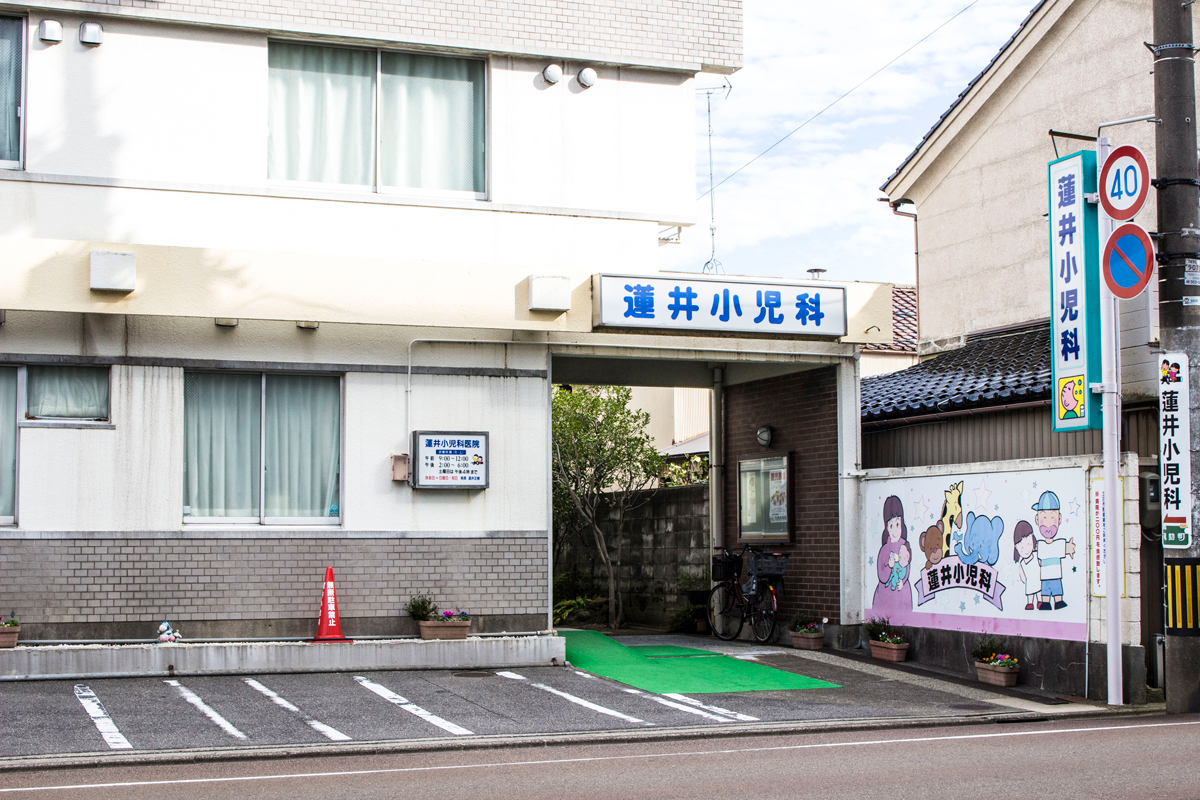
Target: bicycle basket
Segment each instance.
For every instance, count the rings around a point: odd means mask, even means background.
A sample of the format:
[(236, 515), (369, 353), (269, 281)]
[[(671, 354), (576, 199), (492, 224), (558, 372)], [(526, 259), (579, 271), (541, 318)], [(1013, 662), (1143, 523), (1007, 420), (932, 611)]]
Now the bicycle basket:
[(789, 554), (779, 553), (751, 553), (749, 571), (751, 575), (761, 577), (783, 577), (786, 570)]
[(731, 554), (727, 555), (718, 555), (713, 557), (712, 572), (712, 580), (718, 582), (737, 579), (741, 573), (742, 560), (740, 556)]

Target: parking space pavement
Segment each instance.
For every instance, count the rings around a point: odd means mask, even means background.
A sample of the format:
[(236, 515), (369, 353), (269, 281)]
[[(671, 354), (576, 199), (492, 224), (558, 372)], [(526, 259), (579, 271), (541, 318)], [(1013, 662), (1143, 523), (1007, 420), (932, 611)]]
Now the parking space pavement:
[(741, 731), (820, 730), (833, 727), (890, 726), (1051, 717), (1062, 714), (1105, 713), (1104, 706), (1069, 703), (1028, 690), (998, 690), (909, 668), (896, 668), (828, 650), (812, 652), (686, 636), (617, 637), (629, 644), (663, 644), (710, 650), (830, 682), (837, 687), (802, 690), (660, 695), (635, 689), (567, 666), (465, 671), (397, 671), (160, 678), (114, 678), (0, 683), (0, 768), (19, 767), (46, 755), (67, 760), (88, 754), (211, 754), (261, 753), (271, 748), (345, 748), (482, 746), (567, 736), (604, 740)]

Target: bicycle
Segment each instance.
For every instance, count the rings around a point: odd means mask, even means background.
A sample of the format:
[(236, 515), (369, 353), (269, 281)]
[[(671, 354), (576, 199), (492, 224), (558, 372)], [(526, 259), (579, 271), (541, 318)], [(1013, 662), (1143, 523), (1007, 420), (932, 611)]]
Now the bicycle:
[[(751, 621), (753, 637), (760, 642), (768, 642), (776, 632), (777, 592), (773, 581), (783, 577), (790, 554), (765, 552), (750, 545), (744, 545), (737, 554), (723, 548), (721, 555), (713, 559), (712, 575), (717, 584), (710, 592), (708, 600), (708, 615), (710, 627), (720, 640), (733, 640), (740, 634), (747, 619)], [(739, 583), (743, 559), (749, 553), (749, 579), (744, 586)]]

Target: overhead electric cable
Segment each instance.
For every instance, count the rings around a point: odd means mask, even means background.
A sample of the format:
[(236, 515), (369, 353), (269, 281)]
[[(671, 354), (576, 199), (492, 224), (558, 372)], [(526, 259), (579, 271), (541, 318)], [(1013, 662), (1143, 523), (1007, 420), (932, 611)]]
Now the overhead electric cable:
[(697, 199), (701, 199), (761, 158), (869, 81), (887, 69), (917, 47), (923, 43), (979, 2), (979, 0), (974, 0), (905, 50), (799, 125), (742, 166), (732, 172), (705, 192), (699, 195)]

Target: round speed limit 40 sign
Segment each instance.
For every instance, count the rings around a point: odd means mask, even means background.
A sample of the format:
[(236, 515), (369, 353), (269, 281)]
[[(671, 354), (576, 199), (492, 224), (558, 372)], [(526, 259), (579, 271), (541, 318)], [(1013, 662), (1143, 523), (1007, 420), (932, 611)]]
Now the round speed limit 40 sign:
[(1100, 173), (1099, 198), (1104, 211), (1112, 220), (1125, 221), (1132, 219), (1141, 209), (1147, 197), (1150, 180), (1146, 158), (1139, 149), (1131, 145), (1123, 145), (1114, 149), (1105, 161)]

